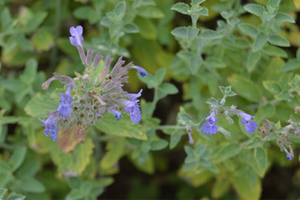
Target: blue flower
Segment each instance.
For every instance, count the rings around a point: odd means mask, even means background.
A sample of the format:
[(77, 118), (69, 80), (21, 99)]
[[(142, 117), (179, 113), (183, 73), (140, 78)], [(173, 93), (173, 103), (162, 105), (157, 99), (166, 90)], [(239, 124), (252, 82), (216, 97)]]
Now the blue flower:
[(193, 145), (194, 143), (193, 136), (192, 138), (191, 132), (188, 132), (189, 141), (190, 145)]
[(70, 34), (73, 35), (69, 37), (70, 41), (72, 45), (78, 47), (76, 46), (81, 46), (84, 39), (82, 36), (83, 30), (82, 26), (78, 25), (80, 26), (75, 27), (77, 28), (71, 27), (70, 30)]
[(247, 114), (243, 112), (240, 112), (239, 114), (242, 118), (241, 123), (245, 124), (245, 129), (248, 133), (252, 133), (257, 129), (258, 125), (255, 121), (249, 121), (255, 118), (251, 115)]
[(58, 108), (58, 114), (68, 117), (71, 111), (70, 103), (72, 102), (72, 96), (70, 95), (71, 89), (71, 87), (68, 87), (67, 91), (65, 92), (67, 93), (61, 94), (60, 95), (61, 102)]
[(138, 102), (139, 100), (136, 99), (140, 97), (143, 90), (142, 88), (139, 92), (140, 93), (135, 94), (129, 93), (125, 95), (128, 99), (129, 98), (130, 101), (134, 102)]
[(130, 114), (130, 119), (135, 123), (139, 123), (137, 122), (141, 121), (141, 112), (138, 104), (136, 103), (140, 100), (130, 101), (123, 100), (122, 103), (126, 106), (125, 111)]
[(287, 158), (290, 162), (293, 158), (292, 155), (290, 153), (287, 149), (284, 149), (287, 155)]
[(215, 117), (215, 113), (214, 111), (205, 119), (209, 122), (207, 123), (205, 123), (202, 128), (202, 131), (208, 134), (214, 134), (218, 132), (218, 126), (214, 123), (218, 121), (219, 120)]
[(139, 73), (142, 77), (146, 76), (147, 74), (146, 70), (141, 67), (137, 66), (133, 66), (133, 68), (137, 69)]
[(113, 113), (116, 119), (117, 122), (122, 116), (123, 118), (122, 114), (117, 111), (113, 109), (109, 110)]
[(59, 117), (54, 118), (55, 114), (51, 114), (47, 120), (44, 120), (38, 119), (42, 122), (45, 127), (45, 131), (44, 132), (46, 136), (49, 136), (50, 134), (50, 138), (54, 139), (52, 140), (54, 141), (56, 140), (58, 136), (57, 133), (58, 129), (55, 125), (55, 122), (59, 120), (61, 118)]

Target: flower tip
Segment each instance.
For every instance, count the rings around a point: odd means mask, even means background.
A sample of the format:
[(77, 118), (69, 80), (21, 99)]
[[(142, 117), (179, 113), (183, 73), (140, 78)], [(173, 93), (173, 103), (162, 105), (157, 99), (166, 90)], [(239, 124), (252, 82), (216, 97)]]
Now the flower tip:
[(143, 68), (138, 66), (133, 66), (133, 68), (137, 69), (139, 73), (142, 77), (145, 77), (147, 75), (147, 71)]

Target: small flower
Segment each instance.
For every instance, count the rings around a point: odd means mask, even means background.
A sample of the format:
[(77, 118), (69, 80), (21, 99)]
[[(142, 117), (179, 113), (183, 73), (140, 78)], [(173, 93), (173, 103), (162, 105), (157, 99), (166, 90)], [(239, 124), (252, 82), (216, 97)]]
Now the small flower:
[(143, 77), (147, 75), (147, 74), (146, 70), (141, 67), (137, 66), (133, 66), (132, 68), (134, 68), (138, 70), (139, 74)]
[(218, 126), (214, 123), (218, 121), (219, 120), (215, 117), (215, 113), (214, 111), (205, 119), (210, 123), (205, 123), (202, 128), (203, 132), (207, 133), (208, 134), (216, 134), (214, 133), (218, 132)]
[(287, 158), (290, 162), (293, 158), (289, 151), (285, 148), (284, 147), (284, 151), (285, 151), (287, 155)]
[(58, 114), (68, 117), (71, 111), (70, 103), (72, 102), (72, 96), (70, 95), (71, 89), (71, 87), (68, 87), (67, 91), (65, 92), (67, 93), (61, 94), (60, 95), (61, 102), (58, 108)]
[(193, 145), (194, 143), (193, 136), (192, 138), (191, 132), (188, 132), (189, 141), (190, 145)]
[(122, 114), (117, 111), (113, 109), (109, 110), (113, 113), (116, 119), (117, 122), (122, 116), (123, 118)]
[(141, 112), (139, 108), (139, 105), (136, 103), (140, 100), (133, 101), (129, 101), (123, 100), (122, 103), (126, 106), (125, 111), (130, 114), (130, 119), (135, 123), (139, 123), (137, 122), (141, 121)]
[(83, 30), (82, 26), (78, 25), (80, 26), (75, 27), (77, 28), (71, 27), (70, 30), (70, 34), (73, 35), (69, 37), (70, 41), (72, 45), (78, 47), (76, 46), (81, 46), (84, 39), (82, 36)]
[(139, 100), (136, 99), (140, 97), (143, 90), (142, 88), (139, 92), (140, 93), (135, 94), (129, 93), (125, 95), (126, 97), (130, 99), (130, 101), (134, 102), (138, 102)]
[(251, 115), (247, 114), (243, 112), (240, 112), (239, 114), (242, 118), (241, 123), (245, 124), (245, 129), (248, 133), (252, 133), (257, 129), (258, 125), (255, 121), (249, 121), (255, 118)]
[(45, 130), (44, 132), (46, 136), (49, 136), (50, 134), (50, 138), (52, 138), (54, 142), (56, 140), (58, 136), (57, 135), (58, 128), (55, 125), (56, 121), (57, 121), (61, 118), (59, 117), (54, 118), (55, 114), (53, 114), (55, 113), (51, 114), (47, 120), (43, 120), (39, 119), (43, 124), (44, 127), (45, 125)]

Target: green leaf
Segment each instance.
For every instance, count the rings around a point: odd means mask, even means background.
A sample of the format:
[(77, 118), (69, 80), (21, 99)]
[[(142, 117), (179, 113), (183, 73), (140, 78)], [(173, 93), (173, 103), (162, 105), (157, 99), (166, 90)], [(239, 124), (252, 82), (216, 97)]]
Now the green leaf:
[(7, 190), (8, 189), (0, 188), (0, 199), (2, 199)]
[(53, 111), (57, 110), (59, 104), (51, 99), (49, 95), (42, 95), (39, 93), (37, 93), (28, 103), (25, 107), (25, 109), (24, 109), (26, 113), (27, 114), (33, 117), (47, 118), (45, 117), (47, 117), (46, 113), (49, 111)]
[(100, 162), (101, 168), (106, 169), (110, 168), (111, 167), (119, 160), (122, 155), (123, 151), (123, 143), (120, 141), (119, 141), (115, 143), (111, 143), (113, 145), (108, 144), (112, 148), (109, 148), (109, 151), (105, 154)]
[(253, 38), (257, 38), (256, 37), (258, 33), (258, 31), (256, 27), (251, 24), (245, 23), (240, 23), (239, 25), (238, 23), (238, 27), (241, 31), (243, 33)]
[(275, 114), (275, 109), (276, 107), (269, 104), (266, 104), (266, 105), (259, 107), (259, 108), (256, 114), (255, 115), (255, 121), (258, 123), (264, 119), (271, 117)]
[(9, 162), (8, 162), (12, 169), (12, 171), (14, 171), (19, 168), (22, 163), (23, 163), (27, 150), (27, 148), (25, 147), (19, 147), (14, 150), (10, 159)]
[(128, 115), (124, 115), (120, 120), (116, 121), (113, 114), (109, 113), (105, 114), (102, 120), (97, 122), (96, 121), (95, 127), (99, 130), (105, 133), (110, 135), (114, 135), (123, 137), (127, 137), (134, 138), (142, 140), (146, 140), (147, 138), (145, 131), (142, 128), (140, 124), (134, 124), (130, 119)]
[(58, 171), (61, 176), (64, 171), (72, 171), (78, 173), (79, 175), (83, 172), (86, 167), (90, 162), (90, 158), (93, 152), (94, 145), (91, 139), (87, 138), (83, 143), (78, 144), (72, 152), (73, 153), (64, 153), (59, 146), (55, 144), (52, 148), (50, 154), (51, 157), (54, 163), (58, 168)]
[(26, 178), (25, 178), (21, 180), (20, 181), (17, 186), (20, 189), (27, 192), (40, 193), (45, 191), (45, 186), (39, 181), (33, 178), (29, 177), (28, 177)]
[(257, 4), (250, 3), (250, 4), (245, 5), (244, 8), (246, 11), (257, 16), (261, 17), (263, 16), (263, 12), (266, 11), (265, 7), (262, 6)]
[(154, 151), (160, 150), (163, 149), (168, 146), (169, 143), (167, 143), (169, 142), (163, 139), (159, 139), (159, 140), (152, 141), (151, 144), (151, 150)]
[(207, 8), (205, 7), (201, 7), (201, 9), (197, 11), (196, 10), (196, 14), (200, 15), (201, 16), (209, 16), (209, 13)]
[(179, 142), (181, 138), (181, 134), (180, 131), (176, 130), (172, 133), (170, 140), (170, 149), (173, 149)]
[(77, 188), (78, 189), (79, 188), (81, 184), (81, 180), (77, 177), (72, 177), (68, 180), (68, 184), (71, 189), (76, 189)]
[(15, 40), (18, 44), (19, 45), (24, 49), (27, 50), (33, 50), (34, 48), (30, 41), (26, 38), (25, 37), (23, 34), (15, 34), (17, 35), (13, 36)]
[(9, 9), (6, 7), (2, 10), (1, 16), (1, 20), (2, 30), (5, 30), (6, 26), (10, 24), (12, 20)]
[(185, 163), (182, 168), (183, 173), (184, 172), (189, 171), (195, 167), (196, 166), (196, 162), (192, 162), (190, 163)]
[(0, 173), (0, 188), (5, 187), (8, 182), (10, 181), (11, 177), (11, 173)]
[(27, 197), (26, 196), (19, 194), (17, 194), (13, 192), (11, 193), (7, 196), (5, 200), (23, 200)]
[(120, 24), (119, 22), (117, 23), (111, 23), (109, 27), (109, 32), (110, 38), (113, 38), (114, 37), (121, 32), (123, 26), (121, 22)]
[(202, 3), (203, 2), (207, 0), (192, 0), (191, 3), (193, 6), (196, 6)]
[(120, 19), (124, 18), (126, 11), (126, 3), (127, 2), (123, 1), (119, 3), (115, 6), (114, 11), (114, 13), (116, 13)]
[(217, 58), (211, 57), (207, 57), (204, 63), (205, 66), (210, 69), (223, 68), (227, 67), (226, 66), (226, 64), (221, 60)]
[[(259, 167), (260, 171), (265, 172), (267, 168), (268, 160), (267, 154), (266, 150), (260, 147), (254, 149), (254, 156), (257, 163)], [(263, 172), (262, 174), (264, 174)]]
[(152, 40), (156, 40), (157, 38), (157, 31), (155, 26), (151, 20), (139, 17), (136, 17), (134, 23), (138, 26), (139, 30), (139, 33), (143, 38)]
[(33, 30), (37, 29), (38, 27), (44, 20), (47, 17), (48, 13), (46, 12), (38, 12), (38, 13), (34, 15), (34, 16), (27, 24), (28, 29)]
[(171, 34), (175, 36), (175, 37), (184, 38), (182, 39), (187, 39), (188, 37), (188, 27), (178, 27), (174, 29), (171, 31)]
[(24, 164), (17, 170), (16, 175), (19, 177), (31, 177), (35, 176), (38, 171), (39, 170), (41, 166), (39, 162), (35, 161), (29, 161), (31, 162), (27, 162)]
[(281, 69), (282, 72), (286, 72), (294, 70), (299, 68), (300, 66), (300, 62), (296, 59), (292, 59), (287, 62), (285, 64)]
[(194, 56), (191, 57), (190, 64), (190, 68), (192, 73), (195, 74), (200, 68), (203, 62), (203, 61), (202, 57), (194, 55)]
[(54, 43), (54, 39), (53, 34), (52, 35), (49, 31), (43, 30), (37, 30), (32, 37), (32, 41), (35, 48), (38, 52), (47, 51), (52, 47)]
[(216, 180), (213, 185), (211, 193), (213, 198), (216, 199), (220, 199), (230, 188), (230, 183), (227, 177), (218, 176)]
[(199, 35), (201, 39), (206, 40), (212, 40), (217, 39), (222, 37), (222, 35), (215, 31), (211, 30), (205, 30), (201, 31), (200, 35)]
[(271, 92), (271, 93), (275, 95), (275, 94), (279, 94), (281, 91), (281, 89), (277, 82), (278, 81), (263, 81), (263, 85), (265, 88), (266, 89)]
[(19, 117), (11, 116), (3, 116), (5, 117), (1, 117), (1, 123), (2, 125), (9, 124), (13, 124), (18, 122), (19, 121)]
[(26, 62), (25, 69), (22, 75), (20, 75), (20, 79), (22, 82), (27, 84), (28, 85), (32, 84), (34, 81), (37, 75), (37, 65), (38, 65), (36, 60), (34, 59), (30, 59)]
[(267, 35), (263, 34), (265, 33), (260, 32), (257, 36), (254, 41), (253, 48), (253, 52), (255, 52), (261, 49), (267, 41), (268, 39)]
[(0, 161), (0, 173), (7, 173), (11, 170), (11, 166), (5, 162), (4, 161)]
[(252, 72), (257, 65), (258, 61), (259, 62), (261, 55), (261, 53), (259, 52), (252, 52), (250, 53), (249, 53), (246, 66), (247, 67), (247, 71), (250, 73)]
[(159, 88), (163, 93), (168, 94), (174, 94), (178, 93), (178, 90), (176, 86), (170, 83), (163, 83)]
[(124, 31), (127, 33), (138, 33), (139, 32), (139, 28), (133, 23), (129, 23), (131, 24), (126, 24), (124, 27)]
[(187, 30), (188, 41), (190, 42), (194, 40), (197, 36), (200, 30), (197, 28), (190, 26), (189, 26)]
[(77, 8), (73, 11), (73, 15), (78, 19), (82, 19), (84, 20), (88, 19), (88, 13), (93, 12), (93, 8), (89, 6), (82, 6)]
[(289, 41), (285, 38), (281, 37), (283, 36), (275, 35), (271, 35), (268, 40), (268, 42), (274, 45), (282, 47), (290, 47), (290, 45)]
[(105, 16), (105, 18), (104, 16), (100, 22), (100, 24), (106, 27), (109, 27), (110, 26), (112, 22), (109, 18)]
[(165, 16), (163, 12), (159, 9), (157, 7), (151, 6), (142, 6), (137, 9), (137, 14), (142, 17), (147, 18), (155, 18), (159, 19), (164, 17)]
[(163, 81), (166, 73), (166, 68), (161, 68), (157, 70), (154, 76), (154, 80), (157, 86), (158, 85), (162, 84)]
[(221, 146), (217, 152), (216, 153), (214, 159), (213, 158), (214, 163), (218, 163), (230, 158), (238, 154), (241, 150), (242, 149), (240, 145), (238, 144), (228, 144)]
[(282, 12), (278, 12), (275, 17), (274, 20), (276, 20), (277, 23), (281, 23), (286, 22), (295, 23), (295, 21), (293, 17), (287, 14)]
[(265, 46), (261, 49), (264, 54), (271, 56), (277, 56), (285, 58), (287, 58), (287, 53), (282, 49), (278, 47), (269, 45), (263, 45)]
[(171, 8), (171, 10), (174, 10), (180, 13), (188, 15), (189, 5), (181, 2), (174, 4)]
[(231, 75), (233, 76), (228, 77), (229, 84), (233, 87), (234, 91), (239, 95), (245, 98), (250, 101), (257, 102), (261, 101), (260, 100), (261, 95), (261, 91), (258, 86), (259, 85), (255, 84), (249, 79), (236, 74)]

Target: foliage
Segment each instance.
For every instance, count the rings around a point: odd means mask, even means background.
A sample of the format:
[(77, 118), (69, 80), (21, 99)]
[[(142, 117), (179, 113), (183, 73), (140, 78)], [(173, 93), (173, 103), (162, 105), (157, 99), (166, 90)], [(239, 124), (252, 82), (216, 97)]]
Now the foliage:
[[(299, 177), (300, 109), (300, 75), (299, 24), (296, 17), (300, 9), (299, 1), (261, 0), (247, 1), (233, 0), (194, 0), (181, 2), (172, 0), (117, 0), (27, 1), (5, 0), (0, 3), (0, 44), (1, 48), (0, 83), (0, 199), (97, 199), (101, 194), (103, 198), (150, 198), (157, 199), (162, 198), (195, 199), (204, 197), (216, 199), (250, 199), (273, 198), (264, 194), (264, 181), (274, 167), (291, 170), (288, 182), (299, 182)], [(279, 197), (294, 199), (299, 198), (299, 190), (290, 189)], [(132, 102), (140, 110), (141, 122), (128, 110)], [(98, 116), (87, 109), (87, 104), (104, 108)], [(121, 194), (110, 191), (119, 184), (128, 192)], [(127, 162), (135, 173), (126, 176), (123, 167)], [(178, 188), (170, 194), (164, 191), (165, 184)], [(121, 177), (129, 177), (124, 184), (120, 183)], [(140, 93), (134, 94), (142, 88), (142, 99), (138, 100)], [(136, 77), (131, 68), (137, 69), (139, 73)], [(76, 33), (69, 28), (75, 27)], [(80, 33), (80, 24), (84, 33)], [(81, 104), (83, 98), (86, 104)]]

